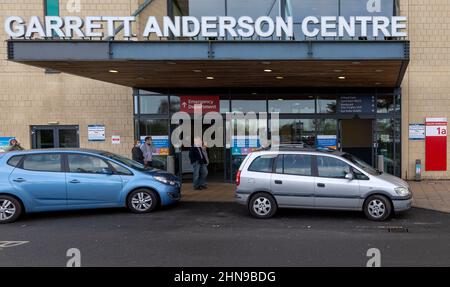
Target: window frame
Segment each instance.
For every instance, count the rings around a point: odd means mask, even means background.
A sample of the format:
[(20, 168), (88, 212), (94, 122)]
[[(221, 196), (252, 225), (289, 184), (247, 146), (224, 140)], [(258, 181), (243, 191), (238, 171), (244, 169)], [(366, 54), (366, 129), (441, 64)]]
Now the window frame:
[(105, 162), (108, 167), (108, 168), (112, 170), (115, 175), (114, 170), (110, 164), (103, 158), (99, 156), (91, 154), (77, 153), (68, 153), (64, 154), (64, 164), (65, 172), (68, 173), (73, 174), (77, 173), (82, 174), (104, 175), (106, 174), (98, 173), (78, 172), (74, 172), (70, 171), (69, 156), (71, 155), (84, 156), (88, 156), (97, 158)]
[[(287, 175), (298, 176), (309, 177), (313, 177), (315, 176), (314, 161), (314, 155), (301, 153), (288, 153), (290, 154), (282, 153), (284, 154), (279, 154), (276, 158), (275, 163), (276, 163), (279, 157), (282, 157), (282, 172), (280, 173), (276, 171), (277, 166), (274, 164), (273, 167), (273, 173), (278, 174)], [(285, 173), (284, 168), (284, 156), (287, 155), (296, 155), (309, 156), (311, 159), (310, 166), (311, 170), (311, 174), (309, 175), (304, 175), (288, 173)]]
[[(63, 157), (63, 154), (61, 153), (55, 153), (44, 152), (40, 153), (35, 153), (23, 155), (23, 157), (19, 163), (16, 167), (16, 168), (20, 168), (19, 169), (31, 172), (43, 172), (56, 173), (60, 173), (65, 172)], [(35, 170), (25, 169), (24, 167), (24, 163), (27, 157), (37, 156), (39, 155), (59, 155), (60, 159), (60, 170), (58, 171), (51, 171)]]
[(345, 175), (344, 177), (336, 177), (324, 176), (320, 176), (319, 171), (318, 161), (318, 157), (321, 157), (332, 158), (341, 162), (349, 166), (350, 173), (353, 175), (353, 166), (345, 161), (337, 157), (327, 155), (323, 154), (325, 155), (316, 155), (315, 158), (315, 165), (316, 171), (315, 169), (316, 175), (316, 177), (320, 178), (339, 179), (345, 179)]
[[(264, 155), (265, 154), (258, 156), (254, 159), (252, 161), (249, 165), (247, 169), (248, 172), (265, 173), (267, 173), (272, 174), (273, 172), (274, 164), (274, 160), (277, 159), (277, 155), (272, 154), (268, 154)], [(259, 171), (249, 169), (251, 168), (251, 167), (255, 162), (257, 160), (262, 157), (272, 157), (271, 167), (270, 171)]]
[[(11, 156), (7, 161), (6, 164), (11, 167), (16, 168), (20, 167), (25, 157), (25, 155), (13, 155), (15, 156)], [(20, 158), (16, 165), (14, 166), (10, 164), (10, 161), (15, 158)]]

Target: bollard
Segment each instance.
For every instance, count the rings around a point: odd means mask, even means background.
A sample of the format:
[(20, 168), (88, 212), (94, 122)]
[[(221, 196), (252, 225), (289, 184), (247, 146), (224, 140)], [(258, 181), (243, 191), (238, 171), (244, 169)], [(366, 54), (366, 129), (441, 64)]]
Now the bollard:
[(175, 157), (171, 155), (169, 156), (167, 156), (167, 172), (172, 173), (170, 174), (175, 174)]
[(421, 181), (421, 177), (422, 169), (421, 161), (420, 159), (416, 159), (415, 166), (415, 181)]
[(377, 158), (377, 168), (380, 172), (384, 172), (384, 156), (382, 155), (378, 155)]

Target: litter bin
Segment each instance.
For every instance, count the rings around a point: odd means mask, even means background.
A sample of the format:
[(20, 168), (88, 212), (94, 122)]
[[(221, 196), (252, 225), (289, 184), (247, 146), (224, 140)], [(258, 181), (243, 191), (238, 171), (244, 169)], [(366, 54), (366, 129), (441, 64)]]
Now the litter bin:
[(422, 166), (421, 161), (420, 159), (416, 159), (415, 166), (415, 180), (417, 181), (421, 181)]

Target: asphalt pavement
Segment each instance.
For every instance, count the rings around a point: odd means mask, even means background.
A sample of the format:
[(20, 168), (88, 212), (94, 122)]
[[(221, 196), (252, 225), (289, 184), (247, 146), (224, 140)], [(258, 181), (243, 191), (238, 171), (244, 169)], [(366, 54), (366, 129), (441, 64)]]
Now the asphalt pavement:
[(130, 213), (125, 209), (116, 209), (57, 212), (27, 215), (14, 224), (0, 225), (0, 266), (65, 266), (73, 256), (73, 247), (80, 251), (80, 266), (133, 266), (216, 267), (227, 266), (236, 267), (257, 266), (262, 267), (279, 266), (364, 266), (371, 257), (366, 254), (370, 248), (377, 248), (380, 252), (381, 266), (450, 266), (450, 214), (415, 208), (384, 223), (368, 221), (360, 212), (343, 212), (300, 210), (281, 210), (274, 219), (262, 220), (251, 218), (244, 207), (233, 203), (182, 202), (176, 206), (163, 208), (150, 214), (140, 215)]

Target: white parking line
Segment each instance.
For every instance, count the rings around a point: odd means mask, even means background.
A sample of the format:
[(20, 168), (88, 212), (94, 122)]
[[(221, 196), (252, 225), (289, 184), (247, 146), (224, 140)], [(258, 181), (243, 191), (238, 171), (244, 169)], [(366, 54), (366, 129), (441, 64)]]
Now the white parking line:
[(29, 243), (31, 241), (0, 241), (0, 250), (4, 248), (16, 247), (17, 246)]

